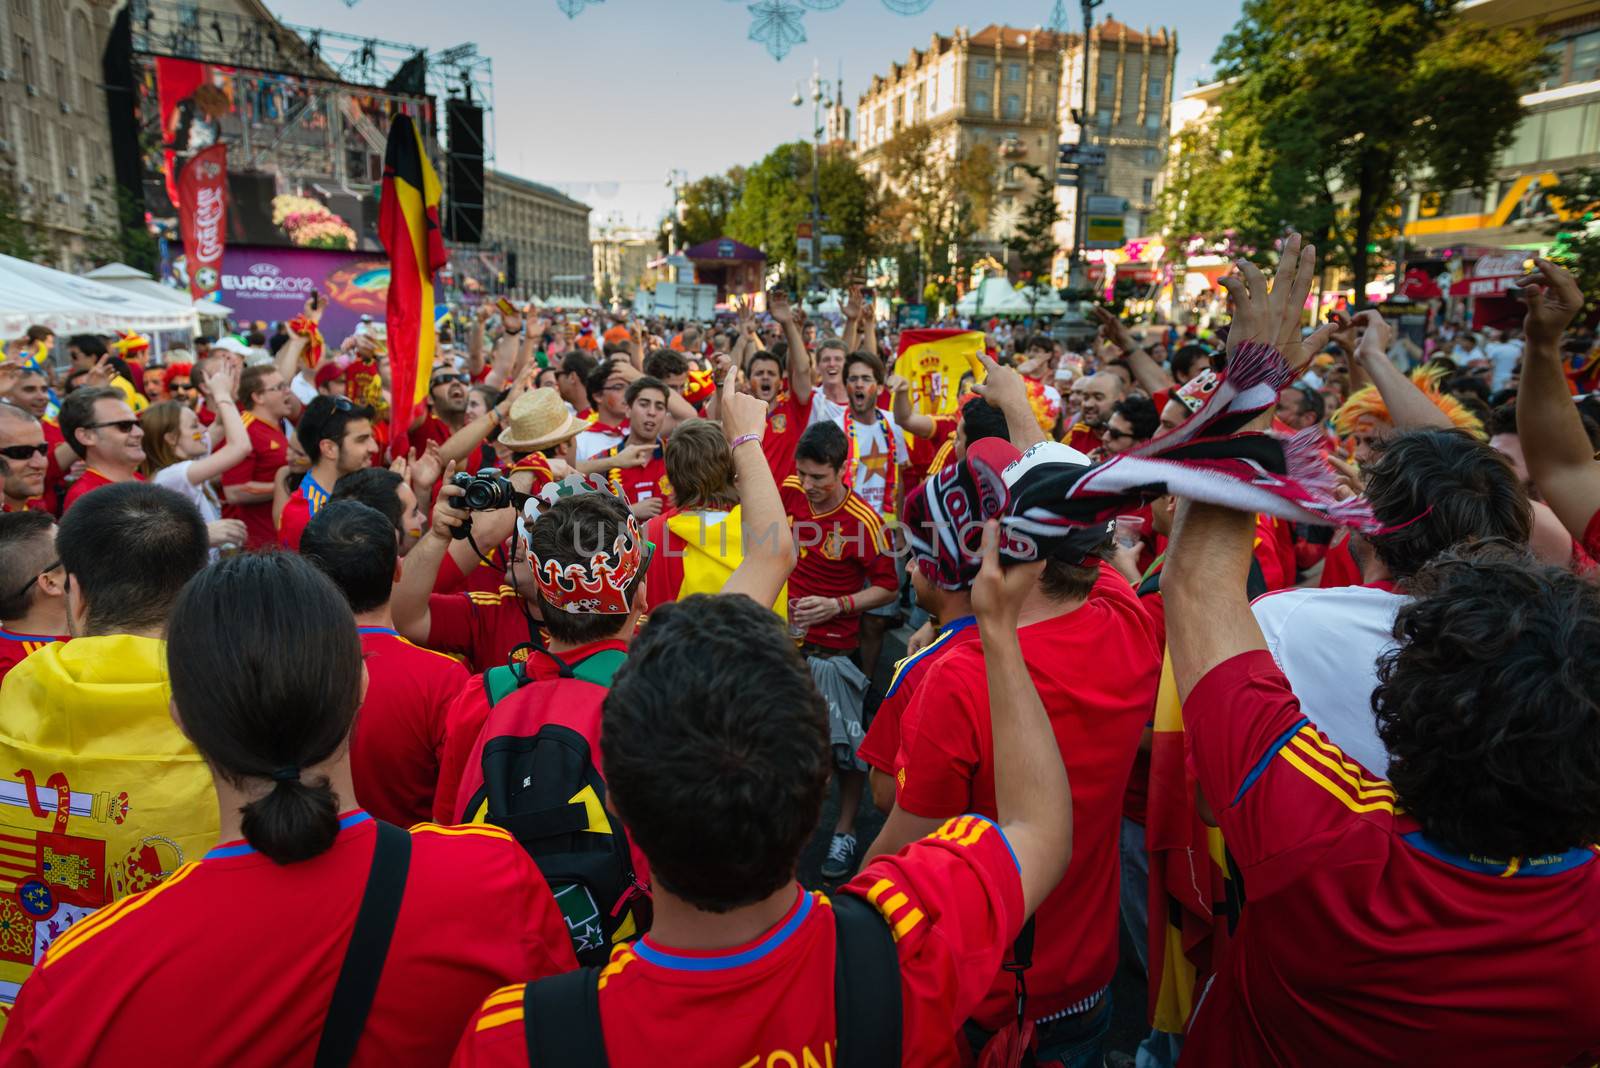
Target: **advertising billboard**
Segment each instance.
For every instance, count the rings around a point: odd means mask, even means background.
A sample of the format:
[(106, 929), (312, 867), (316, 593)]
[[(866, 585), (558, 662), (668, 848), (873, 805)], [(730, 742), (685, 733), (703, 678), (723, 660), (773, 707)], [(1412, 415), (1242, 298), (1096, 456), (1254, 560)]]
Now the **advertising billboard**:
[(286, 321), (299, 314), (314, 289), (329, 301), (321, 321), (322, 334), (335, 345), (352, 333), (364, 314), (380, 322), (385, 315), (390, 269), (384, 255), (325, 250), (230, 246), (224, 252), (219, 299), (234, 310), (235, 321)]
[(426, 143), (433, 142), (434, 118), (431, 99), (345, 83), (177, 58), (139, 54), (133, 57), (139, 131), (140, 178), (146, 212), (165, 238), (177, 237), (180, 172), (192, 156), (217, 143), (227, 146), (227, 244), (363, 252), (378, 251), (378, 194), (390, 117), (405, 112), (420, 124)]

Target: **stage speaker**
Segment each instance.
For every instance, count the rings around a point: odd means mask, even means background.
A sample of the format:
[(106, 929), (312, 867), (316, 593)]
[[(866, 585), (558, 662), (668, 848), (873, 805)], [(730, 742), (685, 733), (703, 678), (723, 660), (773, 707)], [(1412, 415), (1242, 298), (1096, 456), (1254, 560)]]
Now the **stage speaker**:
[(506, 255), (505, 284), (508, 291), (515, 292), (518, 286), (518, 257), (516, 251), (508, 251)]
[(446, 101), (446, 123), (449, 142), (447, 168), (448, 195), (444, 235), (453, 242), (474, 245), (482, 242), (484, 205), (484, 168), (483, 109), (465, 99), (451, 98)]

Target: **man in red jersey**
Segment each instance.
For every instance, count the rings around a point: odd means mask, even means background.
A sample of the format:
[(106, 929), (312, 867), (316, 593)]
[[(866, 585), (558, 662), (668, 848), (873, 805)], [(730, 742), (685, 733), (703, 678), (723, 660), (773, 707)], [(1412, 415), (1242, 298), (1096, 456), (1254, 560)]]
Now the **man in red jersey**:
[(467, 372), (455, 370), (451, 365), (432, 369), (427, 405), (419, 422), (409, 431), (409, 446), (420, 455), (424, 454), (429, 443), (443, 444), (465, 424), (468, 395), (471, 377)]
[(774, 288), (768, 294), (768, 312), (783, 328), (786, 350), (782, 357), (772, 351), (758, 351), (749, 358), (746, 371), (752, 394), (768, 403), (767, 427), (761, 445), (775, 479), (780, 485), (794, 473), (796, 445), (811, 420), (813, 360), (804, 342), (800, 313), (793, 307), (786, 292)]
[[(961, 1064), (957, 1034), (1028, 914), (1059, 879), (1071, 848), (1071, 799), (1061, 762), (1040, 757), (1051, 749), (1050, 728), (1024, 670), (1015, 637), (1017, 610), (1038, 568), (1003, 569), (992, 552), (973, 593), (985, 650), (990, 662), (1000, 820), (971, 816), (951, 821), (898, 856), (874, 862), (838, 894), (808, 893), (794, 881), (796, 863), (819, 818), (830, 763), (827, 711), (803, 664), (770, 611), (742, 597), (699, 597), (662, 608), (644, 628), (605, 702), (601, 745), (612, 803), (650, 861), (656, 902), (654, 927), (636, 943), (616, 948), (608, 967), (581, 980), (598, 988), (597, 1028), (568, 1036), (618, 1068), (659, 1064), (664, 1050), (691, 1050), (706, 1064), (821, 1065), (840, 1061), (840, 1038), (835, 1004), (836, 914), (866, 899), (865, 922), (884, 922), (899, 976), (897, 989), (857, 992), (901, 1021), (899, 1046), (874, 1063), (939, 1068)], [(551, 1026), (542, 998), (551, 987), (509, 987), (489, 997), (457, 1048), (457, 1068), (529, 1065), (529, 1031)]]
[(14, 405), (38, 419), (42, 428), (45, 442), (50, 447), (46, 457), (47, 465), (40, 506), (53, 513), (59, 508), (62, 480), (76, 459), (75, 453), (66, 445), (58, 421), (48, 415), (51, 402), (47, 379), (42, 371), (34, 367), (21, 367), (9, 389), (0, 384), (0, 394)]
[(930, 613), (930, 638), (898, 664), (860, 748), (859, 757), (871, 766), (870, 781), (874, 804), (887, 813), (894, 805), (896, 764), (903, 717), (933, 665), (949, 651), (977, 639), (969, 589), (978, 571), (977, 557), (953, 551), (963, 518), (977, 515), (975, 479), (964, 457), (974, 455), (996, 472), (1020, 456), (1005, 439), (978, 441), (969, 453), (913, 490), (906, 501), (906, 520), (911, 554), (909, 570), (918, 605)]
[(380, 449), (373, 435), (373, 410), (342, 397), (318, 396), (306, 406), (296, 431), (300, 445), (312, 460), (312, 466), (288, 500), (281, 515), (277, 536), (278, 544), (292, 550), (297, 549), (300, 535), (308, 521), (328, 502), (334, 486), (340, 477), (369, 467)]
[[(849, 446), (843, 432), (833, 422), (818, 422), (806, 429), (795, 450), (797, 474), (784, 482), (781, 492), (799, 556), (788, 586), (790, 632), (800, 642), (803, 656), (824, 658), (859, 655), (862, 613), (893, 602), (898, 580), (878, 513), (842, 480)], [(853, 870), (859, 852), (854, 826), (866, 777), (853, 758), (840, 763), (840, 810), (822, 873), (828, 878), (841, 878)], [(874, 663), (857, 663), (862, 673), (870, 676)]]
[(1101, 446), (1104, 432), (1116, 404), (1123, 399), (1125, 388), (1123, 380), (1115, 374), (1102, 372), (1085, 378), (1079, 395), (1082, 405), (1078, 422), (1068, 429), (1062, 440), (1070, 447), (1087, 454)]
[(86, 494), (101, 487), (121, 482), (142, 481), (139, 469), (145, 458), (141, 425), (119, 390), (114, 387), (83, 387), (69, 394), (61, 408), (61, 424), (64, 437), (73, 450), (85, 463), (85, 471), (67, 491), (62, 508), (63, 513)]
[(356, 793), (365, 808), (377, 818), (406, 827), (432, 818), (449, 708), (467, 682), (468, 672), (453, 658), (409, 643), (395, 631), (387, 603), (398, 568), (397, 541), (391, 522), (379, 512), (357, 501), (333, 500), (308, 523), (300, 540), (300, 553), (330, 577), (352, 607), (366, 661), (368, 681), (352, 741), (351, 764)]
[(671, 487), (666, 478), (662, 434), (668, 415), (669, 386), (652, 377), (641, 377), (628, 384), (624, 395), (627, 405), (626, 435), (621, 441), (597, 454), (595, 460), (611, 460), (614, 465), (605, 470), (613, 491), (628, 504), (633, 515), (642, 522), (659, 514), (670, 497)]
[(49, 511), (44, 495), (50, 463), (48, 455), (51, 447), (46, 437), (43, 424), (28, 411), (8, 402), (0, 401), (0, 512)]
[(244, 521), (247, 530), (246, 549), (257, 549), (276, 544), (277, 536), (272, 512), (273, 482), (278, 470), (288, 462), (287, 441), (282, 429), (289, 412), (291, 396), (281, 374), (271, 366), (248, 367), (240, 375), (237, 398), (251, 442), (252, 452), (248, 458), (223, 475), (224, 517)]
[(0, 514), (0, 680), (20, 661), (45, 644), (68, 639), (64, 578), (55, 549), (55, 521), (45, 512), (21, 511)]

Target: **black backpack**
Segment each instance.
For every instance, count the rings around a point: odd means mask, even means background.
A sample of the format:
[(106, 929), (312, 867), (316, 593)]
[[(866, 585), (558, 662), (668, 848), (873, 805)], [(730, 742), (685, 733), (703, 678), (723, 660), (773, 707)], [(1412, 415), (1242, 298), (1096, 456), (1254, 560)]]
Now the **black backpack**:
[[(847, 892), (831, 895), (836, 929), (835, 986), (836, 1035), (834, 1065), (838, 1068), (892, 1068), (901, 1064), (902, 1038), (901, 975), (894, 939), (884, 918), (873, 905)], [(524, 996), (524, 1026), (529, 1064), (535, 1068), (609, 1068), (598, 1006), (599, 967), (589, 967), (527, 984)]]
[[(510, 832), (538, 864), (565, 919), (580, 964), (604, 964), (614, 944), (632, 939), (648, 928), (651, 914), (648, 892), (635, 877), (626, 831), (605, 809), (606, 787), (596, 765), (597, 755), (582, 732), (549, 721), (545, 709), (591, 706), (597, 719), (611, 678), (626, 654), (608, 649), (571, 664), (542, 649), (533, 654), (549, 656), (560, 665), (558, 679), (530, 681), (520, 662), (486, 672), (484, 682), (490, 708), (458, 796), (467, 798), (459, 813), (463, 822), (493, 824)], [(507, 704), (504, 699), (515, 693), (522, 697)]]

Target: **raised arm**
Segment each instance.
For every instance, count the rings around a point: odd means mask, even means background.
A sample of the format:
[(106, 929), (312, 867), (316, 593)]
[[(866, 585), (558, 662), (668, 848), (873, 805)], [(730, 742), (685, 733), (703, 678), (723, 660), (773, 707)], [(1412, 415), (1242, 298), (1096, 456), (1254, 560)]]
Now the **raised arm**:
[(1061, 880), (1071, 857), (1073, 816), (1069, 782), (1058, 744), (1022, 655), (1017, 634), (1021, 605), (1039, 581), (1043, 563), (1005, 567), (999, 562), (999, 524), (992, 520), (985, 525), (983, 563), (971, 593), (984, 655), (992, 735), (997, 821), (1010, 844), (1019, 866), (1025, 913), (1031, 914)]
[(742, 560), (721, 592), (745, 594), (763, 606), (773, 606), (797, 559), (778, 488), (759, 442), (765, 430), (767, 403), (735, 389), (738, 367), (732, 367), (719, 388), (718, 403), (724, 433), (732, 449), (740, 500)]
[(206, 456), (191, 463), (187, 472), (189, 483), (196, 485), (211, 481), (238, 465), (250, 455), (252, 448), (247, 429), (238, 410), (234, 396), (240, 371), (240, 359), (232, 355), (209, 377), (215, 384), (211, 397), (212, 403), (225, 434), (223, 447)]
[(406, 557), (390, 601), (390, 609), (395, 628), (407, 640), (420, 644), (427, 643), (431, 626), (430, 598), (436, 582), (440, 565), (455, 541), (451, 531), (469, 520), (468, 514), (452, 506), (454, 499), (466, 491), (448, 483), (448, 476), (454, 472), (454, 465), (446, 469), (446, 481), (440, 490), (429, 529)]
[[(1356, 316), (1356, 325), (1362, 329), (1359, 343), (1354, 346), (1349, 357), (1353, 374), (1357, 366), (1364, 371), (1365, 376), (1377, 389), (1387, 407), (1391, 422), (1397, 430), (1428, 428), (1450, 429), (1455, 424), (1388, 358), (1387, 351), (1391, 338), (1391, 329), (1378, 311), (1369, 309)], [(1333, 335), (1337, 338), (1343, 331), (1343, 327)]]
[(773, 319), (782, 326), (788, 347), (787, 368), (791, 393), (798, 397), (808, 396), (812, 390), (813, 360), (804, 342), (800, 316), (790, 302), (786, 292), (775, 288), (768, 292), (768, 310)]
[(1093, 313), (1100, 324), (1102, 335), (1122, 352), (1131, 372), (1142, 387), (1152, 394), (1160, 391), (1174, 388), (1176, 383), (1169, 371), (1150, 356), (1145, 346), (1135, 340), (1125, 324), (1107, 308), (1096, 304), (1091, 306)]
[(1026, 388), (1020, 375), (1013, 369), (999, 365), (985, 353), (981, 353), (979, 358), (986, 371), (984, 382), (975, 385), (973, 389), (991, 405), (1001, 410), (1005, 415), (1011, 443), (1020, 451), (1025, 451), (1034, 445), (1047, 440), (1028, 402)]
[(887, 384), (892, 392), (893, 415), (895, 423), (904, 430), (918, 437), (926, 439), (932, 437), (936, 429), (935, 421), (932, 417), (915, 411), (912, 407), (910, 396), (910, 383), (900, 375), (894, 374), (887, 379)]
[(1593, 516), (1600, 510), (1600, 468), (1571, 395), (1561, 363), (1560, 344), (1562, 333), (1583, 307), (1583, 296), (1572, 274), (1545, 259), (1537, 259), (1535, 271), (1519, 280), (1528, 308), (1525, 323), (1526, 338), (1516, 412), (1518, 433), (1531, 479), (1569, 533), (1581, 541)]

